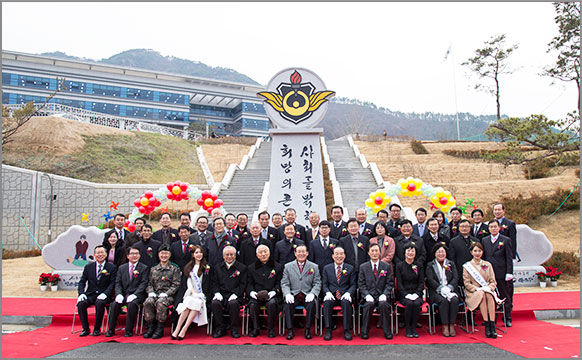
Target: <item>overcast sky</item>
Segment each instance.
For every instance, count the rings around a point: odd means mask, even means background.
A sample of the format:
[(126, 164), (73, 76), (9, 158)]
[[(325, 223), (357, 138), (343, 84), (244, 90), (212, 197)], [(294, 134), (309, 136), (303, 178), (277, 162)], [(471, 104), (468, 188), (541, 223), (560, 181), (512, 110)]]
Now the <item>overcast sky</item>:
[[(457, 111), (478, 114), (496, 114), (495, 97), (472, 89), (478, 78), (468, 76), (468, 69), (460, 65), (493, 36), (506, 33), (508, 43), (521, 45), (509, 59), (516, 72), (500, 77), (502, 113), (512, 116), (526, 116), (540, 113), (552, 118), (561, 118), (576, 108), (577, 94), (575, 84), (559, 82), (553, 86), (551, 78), (538, 76), (542, 68), (555, 62), (556, 53), (546, 53), (547, 45), (559, 31), (554, 21), (555, 13), (552, 3), (457, 3), (107, 3), (8, 3), (2, 2), (2, 49), (30, 53), (62, 51), (70, 55), (99, 60), (129, 49), (146, 48), (168, 55), (202, 62), (210, 66), (228, 67), (244, 74), (264, 85), (279, 71), (288, 67), (304, 67), (316, 72), (337, 96), (366, 100), (395, 111), (412, 112), (430, 111), (453, 114)], [(445, 62), (445, 53), (452, 44), (452, 52)]]

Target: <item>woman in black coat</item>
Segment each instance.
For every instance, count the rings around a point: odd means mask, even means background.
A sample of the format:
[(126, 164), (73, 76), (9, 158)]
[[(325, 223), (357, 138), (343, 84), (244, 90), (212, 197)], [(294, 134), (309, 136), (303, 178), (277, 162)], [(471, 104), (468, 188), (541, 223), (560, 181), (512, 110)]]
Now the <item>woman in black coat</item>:
[(424, 277), (423, 265), (415, 260), (417, 249), (413, 242), (409, 242), (404, 246), (405, 260), (397, 264), (395, 273), (396, 277), (396, 285), (398, 297), (401, 304), (405, 306), (404, 318), (405, 320), (406, 336), (410, 338), (419, 336), (416, 330), (416, 326), (420, 313), (420, 309), (423, 303)]
[(113, 263), (117, 267), (127, 261), (125, 244), (123, 240), (119, 240), (116, 232), (112, 231), (108, 238), (102, 242), (107, 252), (107, 262)]
[(454, 327), (458, 311), (459, 299), (457, 288), (459, 277), (455, 264), (446, 258), (448, 249), (445, 244), (439, 242), (434, 245), (432, 252), (436, 258), (427, 264), (426, 273), (426, 283), (431, 304), (437, 303), (442, 324), (442, 332), (445, 337), (452, 337), (457, 336)]

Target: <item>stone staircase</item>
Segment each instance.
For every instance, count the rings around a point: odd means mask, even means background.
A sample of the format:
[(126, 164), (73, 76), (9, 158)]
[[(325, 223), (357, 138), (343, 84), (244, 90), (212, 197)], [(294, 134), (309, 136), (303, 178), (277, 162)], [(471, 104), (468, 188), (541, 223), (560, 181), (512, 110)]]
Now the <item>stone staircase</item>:
[(336, 178), (340, 186), (341, 194), (343, 200), (344, 212), (347, 208), (347, 212), (348, 217), (353, 217), (356, 209), (365, 206), (364, 202), (368, 197), (370, 192), (376, 191), (378, 187), (371, 170), (368, 168), (363, 168), (360, 162), (356, 157), (348, 142), (344, 137), (340, 139), (326, 142), (328, 152), (330, 159), (334, 166)]
[(250, 221), (254, 212), (258, 210), (265, 182), (269, 181), (270, 171), (271, 142), (262, 142), (260, 147), (256, 151), (252, 159), (251, 158), (244, 170), (237, 169), (228, 188), (220, 191), (219, 198), (223, 200), (226, 211), (236, 214), (241, 213), (246, 213)]

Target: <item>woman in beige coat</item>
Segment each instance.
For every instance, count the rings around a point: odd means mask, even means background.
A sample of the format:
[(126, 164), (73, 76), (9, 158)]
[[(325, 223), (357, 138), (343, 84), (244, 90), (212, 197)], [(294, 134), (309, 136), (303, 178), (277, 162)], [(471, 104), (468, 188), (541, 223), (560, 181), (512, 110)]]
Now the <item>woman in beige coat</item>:
[(496, 338), (497, 334), (495, 328), (495, 310), (496, 306), (495, 291), (497, 285), (494, 272), (491, 263), (481, 259), (483, 252), (483, 245), (477, 241), (471, 244), (470, 249), (473, 259), (463, 265), (463, 279), (466, 292), (466, 303), (469, 310), (474, 311), (478, 306), (480, 310), (485, 323), (485, 335), (489, 338)]

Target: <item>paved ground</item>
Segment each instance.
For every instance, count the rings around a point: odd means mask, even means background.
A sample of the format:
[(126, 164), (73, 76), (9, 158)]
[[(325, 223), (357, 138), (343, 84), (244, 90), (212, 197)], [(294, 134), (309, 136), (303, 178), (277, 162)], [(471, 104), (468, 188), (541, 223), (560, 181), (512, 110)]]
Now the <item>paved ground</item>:
[(165, 359), (189, 357), (187, 358), (254, 358), (258, 359), (267, 358), (307, 358), (311, 359), (326, 358), (377, 358), (396, 357), (419, 358), (519, 358), (515, 355), (485, 344), (393, 345), (358, 346), (302, 346), (268, 345), (255, 346), (249, 345), (202, 345), (144, 344), (125, 344), (109, 342), (96, 344), (55, 355), (51, 358), (160, 358), (161, 354)]

